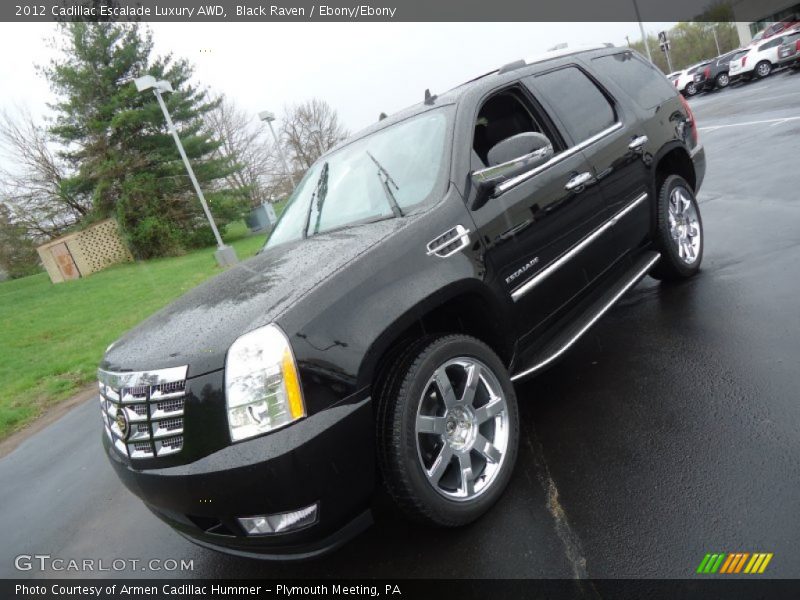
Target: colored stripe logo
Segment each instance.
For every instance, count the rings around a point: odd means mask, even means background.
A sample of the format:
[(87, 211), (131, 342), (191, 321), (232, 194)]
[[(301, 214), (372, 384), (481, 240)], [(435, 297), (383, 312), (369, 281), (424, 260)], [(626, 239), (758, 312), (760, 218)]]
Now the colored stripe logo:
[(718, 573), (723, 574), (759, 574), (764, 573), (773, 556), (773, 553), (754, 553), (739, 552), (735, 553), (707, 553), (697, 568), (696, 574), (714, 574)]

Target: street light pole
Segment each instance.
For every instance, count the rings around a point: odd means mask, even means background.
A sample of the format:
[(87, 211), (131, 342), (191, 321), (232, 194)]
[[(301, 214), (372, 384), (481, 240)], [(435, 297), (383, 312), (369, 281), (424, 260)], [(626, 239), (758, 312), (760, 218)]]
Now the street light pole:
[(234, 248), (225, 245), (222, 239), (198, 181), (193, 170), (162, 95), (162, 91), (173, 91), (170, 83), (165, 81), (157, 81), (151, 76), (145, 76), (134, 80), (139, 91), (151, 89), (156, 97), (165, 119), (169, 130), (175, 142), (186, 169), (216, 240), (218, 248), (215, 254), (219, 266), (229, 266), (237, 263), (238, 259)]
[(282, 161), (286, 173), (292, 183), (293, 188), (297, 185), (294, 177), (289, 168), (288, 163), (283, 148), (280, 144), (272, 124), (275, 119), (275, 117), (273, 113), (269, 111), (263, 111), (259, 113), (259, 118), (267, 123)]
[(648, 59), (652, 63), (652, 58), (647, 38), (646, 36), (638, 6), (637, 0), (632, 0), (634, 7), (642, 38), (643, 44), (644, 44)]

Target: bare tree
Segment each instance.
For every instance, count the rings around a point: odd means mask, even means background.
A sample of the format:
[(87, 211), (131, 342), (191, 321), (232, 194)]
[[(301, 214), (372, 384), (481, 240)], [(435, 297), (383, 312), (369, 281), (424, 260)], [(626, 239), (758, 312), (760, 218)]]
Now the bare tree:
[(218, 151), (237, 165), (237, 169), (226, 178), (227, 186), (244, 191), (247, 195), (252, 208), (273, 197), (276, 179), (281, 179), (281, 168), (275, 156), (276, 152), (265, 130), (258, 121), (237, 106), (229, 98), (222, 96), (218, 106), (206, 115), (207, 123), (213, 136), (222, 144)]
[(324, 100), (314, 98), (305, 102), (286, 108), (282, 129), (282, 135), (292, 167), (300, 174), (309, 168), (319, 156), (340, 142), (347, 138), (349, 134), (340, 121), (337, 112)]
[(21, 111), (16, 118), (4, 111), (0, 116), (0, 150), (6, 157), (0, 168), (0, 194), (12, 220), (25, 229), (30, 238), (47, 239), (54, 237), (84, 219), (92, 209), (91, 197), (84, 191), (73, 185), (68, 176), (65, 164), (51, 148), (46, 130), (38, 125), (28, 111)]

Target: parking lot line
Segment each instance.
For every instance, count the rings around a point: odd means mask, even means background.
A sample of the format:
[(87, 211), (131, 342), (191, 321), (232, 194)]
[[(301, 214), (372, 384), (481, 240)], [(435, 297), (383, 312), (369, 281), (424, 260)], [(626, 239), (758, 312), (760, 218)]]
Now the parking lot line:
[(763, 120), (742, 122), (740, 123), (733, 123), (721, 125), (702, 127), (698, 128), (699, 131), (710, 131), (722, 128), (745, 126), (763, 124), (776, 124), (796, 120), (800, 120), (800, 116), (795, 116), (791, 117), (787, 117)]

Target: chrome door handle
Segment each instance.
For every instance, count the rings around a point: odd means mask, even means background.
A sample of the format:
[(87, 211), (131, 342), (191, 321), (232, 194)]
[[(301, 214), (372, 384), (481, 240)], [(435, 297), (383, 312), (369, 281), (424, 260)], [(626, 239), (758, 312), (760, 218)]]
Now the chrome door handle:
[(579, 174), (572, 177), (566, 184), (565, 189), (570, 191), (577, 190), (581, 188), (591, 181), (594, 178), (590, 172), (584, 172)]
[(640, 136), (636, 137), (630, 142), (628, 146), (631, 151), (637, 152), (641, 151), (644, 146), (650, 139), (645, 135)]

